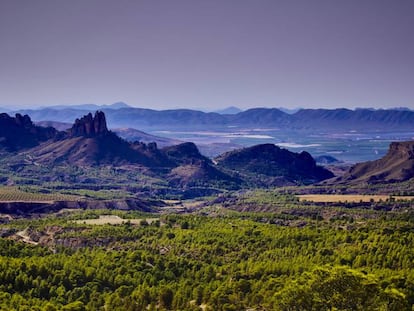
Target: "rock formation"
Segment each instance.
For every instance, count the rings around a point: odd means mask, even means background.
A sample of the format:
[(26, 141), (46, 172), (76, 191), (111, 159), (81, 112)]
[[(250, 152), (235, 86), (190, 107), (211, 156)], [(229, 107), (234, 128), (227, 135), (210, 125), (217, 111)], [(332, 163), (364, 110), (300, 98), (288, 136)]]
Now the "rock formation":
[(72, 137), (82, 136), (87, 137), (91, 137), (106, 134), (109, 132), (107, 128), (105, 114), (101, 111), (97, 111), (94, 116), (90, 113), (80, 119), (76, 119), (74, 124), (69, 132)]

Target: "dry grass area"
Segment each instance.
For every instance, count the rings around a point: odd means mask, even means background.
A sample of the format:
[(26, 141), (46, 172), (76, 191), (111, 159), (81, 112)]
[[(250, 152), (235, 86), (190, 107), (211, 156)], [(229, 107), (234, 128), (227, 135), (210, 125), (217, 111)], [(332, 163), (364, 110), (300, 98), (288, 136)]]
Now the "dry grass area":
[(413, 200), (414, 196), (400, 196), (378, 195), (352, 195), (354, 194), (346, 195), (339, 195), (313, 194), (308, 195), (298, 195), (300, 201), (308, 201), (320, 203), (325, 203), (348, 202), (356, 203), (361, 202), (370, 202), (372, 199), (375, 203), (381, 200), (384, 201), (391, 197), (396, 200)]
[(31, 202), (35, 203), (37, 202), (48, 203), (52, 203), (55, 201), (72, 201), (79, 200), (78, 196), (59, 194), (61, 193), (41, 193), (25, 191), (21, 190), (17, 187), (13, 187), (7, 186), (9, 187), (0, 187), (0, 202)]
[(101, 225), (110, 224), (114, 225), (121, 224), (128, 222), (132, 224), (138, 225), (144, 220), (149, 224), (158, 220), (160, 219), (158, 218), (134, 219), (124, 219), (116, 215), (100, 215), (98, 219), (90, 219), (76, 220), (75, 222), (79, 224)]

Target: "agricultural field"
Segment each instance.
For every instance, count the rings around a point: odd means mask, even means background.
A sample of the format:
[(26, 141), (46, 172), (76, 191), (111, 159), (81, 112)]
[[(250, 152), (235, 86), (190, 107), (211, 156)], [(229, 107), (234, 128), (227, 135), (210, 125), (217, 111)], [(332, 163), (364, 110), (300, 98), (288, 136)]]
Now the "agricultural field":
[(328, 203), (349, 202), (353, 203), (364, 202), (377, 202), (390, 200), (399, 201), (409, 201), (414, 200), (414, 196), (402, 196), (380, 195), (368, 195), (346, 194), (342, 195), (332, 194), (311, 194), (307, 195), (299, 195), (298, 197), (300, 201), (306, 201), (322, 203)]
[(40, 192), (35, 188), (25, 187), (0, 187), (0, 202), (47, 202), (51, 203), (55, 201), (73, 201), (78, 200), (83, 198), (78, 196), (63, 194), (55, 192), (49, 192), (44, 193)]

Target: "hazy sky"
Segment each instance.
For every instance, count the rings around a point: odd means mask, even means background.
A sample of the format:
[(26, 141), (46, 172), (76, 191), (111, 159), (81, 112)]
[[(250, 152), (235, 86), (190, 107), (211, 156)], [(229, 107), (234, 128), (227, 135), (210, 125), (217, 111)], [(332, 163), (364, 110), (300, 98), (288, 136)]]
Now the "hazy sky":
[(250, 107), (372, 107), (381, 108), (403, 106), (414, 108), (414, 0), (190, 0), (186, 1), (174, 0), (0, 0), (0, 106), (17, 106), (21, 107), (84, 103), (107, 104), (123, 101), (133, 106), (159, 109), (183, 107), (203, 109), (216, 109), (234, 105), (244, 109)]

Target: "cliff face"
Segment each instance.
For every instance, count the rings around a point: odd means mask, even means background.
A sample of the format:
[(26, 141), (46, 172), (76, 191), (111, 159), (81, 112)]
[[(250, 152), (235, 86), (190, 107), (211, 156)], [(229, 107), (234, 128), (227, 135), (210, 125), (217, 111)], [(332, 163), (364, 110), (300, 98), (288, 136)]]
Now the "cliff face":
[(362, 182), (371, 183), (393, 182), (404, 181), (414, 177), (414, 141), (408, 141), (406, 142), (395, 142), (391, 143), (388, 152), (383, 158), (373, 161), (365, 162), (354, 165), (343, 177), (337, 180), (338, 183), (342, 183), (353, 184)]
[(386, 156), (386, 157), (389, 156), (394, 158), (397, 157), (405, 159), (414, 159), (414, 142), (392, 142), (390, 146), (389, 150)]
[(106, 134), (109, 132), (107, 128), (105, 114), (101, 111), (97, 111), (94, 116), (90, 113), (80, 119), (76, 119), (74, 124), (69, 132), (72, 137), (77, 137), (81, 136), (88, 137), (92, 137), (101, 135)]

